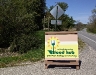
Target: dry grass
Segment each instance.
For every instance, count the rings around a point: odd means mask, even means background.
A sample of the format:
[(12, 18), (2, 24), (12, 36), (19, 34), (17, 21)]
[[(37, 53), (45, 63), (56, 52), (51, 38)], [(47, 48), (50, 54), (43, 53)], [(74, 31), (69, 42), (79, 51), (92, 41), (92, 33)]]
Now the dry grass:
[(76, 31), (76, 28), (72, 28), (67, 31)]
[(78, 40), (79, 47), (78, 47), (80, 51), (83, 50), (83, 49), (85, 45), (85, 44), (79, 37)]

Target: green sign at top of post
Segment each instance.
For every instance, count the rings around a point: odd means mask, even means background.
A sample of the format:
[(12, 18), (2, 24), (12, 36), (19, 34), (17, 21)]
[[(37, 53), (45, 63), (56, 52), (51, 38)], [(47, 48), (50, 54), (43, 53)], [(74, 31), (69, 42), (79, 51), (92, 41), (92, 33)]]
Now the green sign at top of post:
[[(57, 5), (49, 12), (52, 14), (55, 19), (56, 19), (56, 14), (57, 16), (57, 18), (58, 19), (64, 12), (62, 8), (58, 5)], [(58, 16), (57, 13), (57, 12), (58, 10)], [(58, 9), (57, 8), (58, 6)]]

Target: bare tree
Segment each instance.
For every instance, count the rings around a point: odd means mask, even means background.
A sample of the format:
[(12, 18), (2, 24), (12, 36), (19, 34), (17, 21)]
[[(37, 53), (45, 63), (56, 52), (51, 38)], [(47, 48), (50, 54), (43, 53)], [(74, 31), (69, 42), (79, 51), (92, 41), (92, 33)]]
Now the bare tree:
[(88, 25), (89, 25), (88, 30), (94, 33), (96, 33), (96, 7), (92, 10), (92, 14), (89, 18), (89, 22), (90, 21)]

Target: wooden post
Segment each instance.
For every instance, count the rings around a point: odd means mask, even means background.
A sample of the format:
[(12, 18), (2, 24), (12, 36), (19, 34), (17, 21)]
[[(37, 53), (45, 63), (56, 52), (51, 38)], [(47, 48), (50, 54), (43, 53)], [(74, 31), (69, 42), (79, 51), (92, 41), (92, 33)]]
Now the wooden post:
[(49, 21), (50, 17), (48, 17), (48, 32), (49, 30)]

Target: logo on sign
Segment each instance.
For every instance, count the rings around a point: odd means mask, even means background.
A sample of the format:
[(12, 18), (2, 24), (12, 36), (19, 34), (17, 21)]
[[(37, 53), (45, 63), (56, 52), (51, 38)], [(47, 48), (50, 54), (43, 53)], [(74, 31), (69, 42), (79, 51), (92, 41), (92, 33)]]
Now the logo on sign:
[[(58, 38), (53, 36), (54, 37), (51, 37), (49, 38), (47, 44), (48, 42), (48, 47), (52, 48), (51, 49), (55, 49), (60, 46), (59, 45), (60, 42)], [(53, 47), (54, 45), (54, 48)]]
[(48, 39), (48, 47), (50, 47), (50, 50), (47, 51), (51, 54), (64, 54), (64, 51), (56, 51), (56, 50), (59, 46), (60, 41), (59, 40), (57, 37), (52, 37)]
[(47, 42), (48, 45), (47, 45), (49, 49), (48, 50), (49, 54), (66, 54), (64, 53), (69, 54), (74, 54), (74, 53), (73, 49), (64, 49), (64, 45), (63, 48), (60, 48), (59, 46), (60, 42), (58, 38), (53, 36), (54, 37), (49, 38)]

